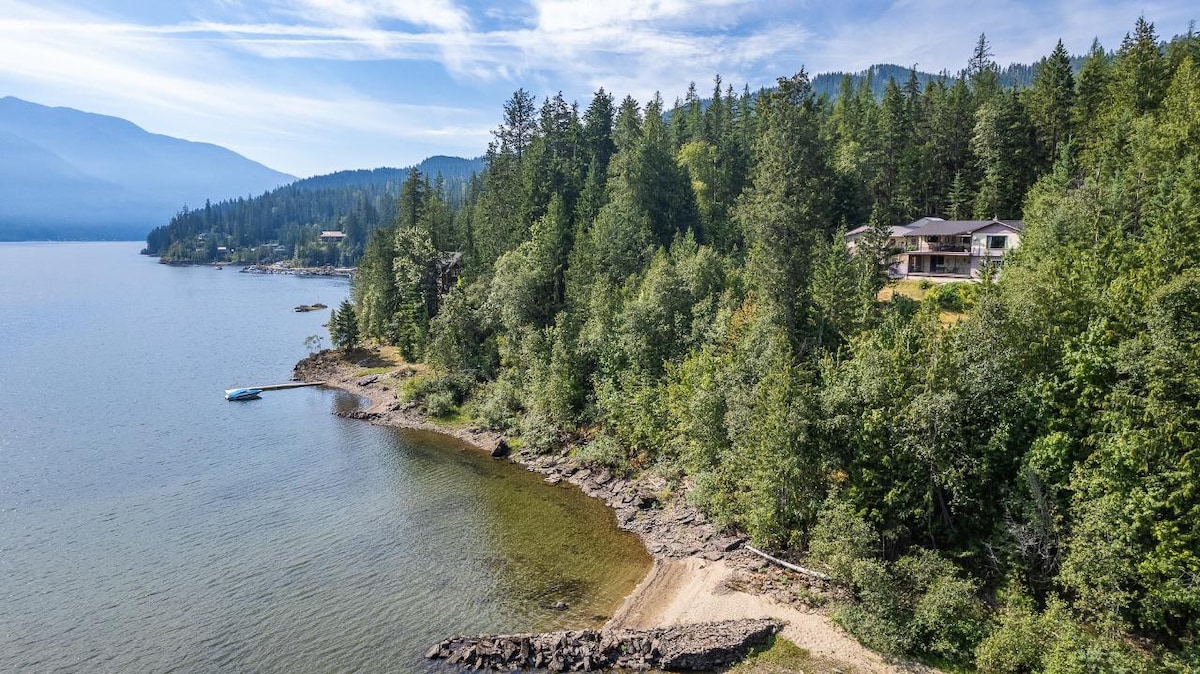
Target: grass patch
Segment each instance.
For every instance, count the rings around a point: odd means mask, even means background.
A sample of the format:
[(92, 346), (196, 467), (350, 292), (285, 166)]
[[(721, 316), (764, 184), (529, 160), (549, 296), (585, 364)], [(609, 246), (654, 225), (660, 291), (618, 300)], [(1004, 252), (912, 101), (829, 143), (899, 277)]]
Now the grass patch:
[(396, 368), (393, 366), (383, 366), (379, 367), (362, 368), (356, 371), (354, 375), (356, 377), (362, 377), (377, 374), (384, 374), (389, 373)]
[(893, 282), (889, 282), (879, 293), (877, 298), (881, 301), (891, 301), (896, 295), (904, 296), (919, 302), (935, 287), (926, 281), (911, 279), (905, 279)]
[(783, 637), (776, 637), (771, 647), (756, 652), (739, 664), (729, 670), (727, 674), (795, 674), (801, 672), (805, 674), (851, 674), (857, 670), (840, 662), (814, 655)]
[(474, 419), (471, 415), (464, 411), (461, 406), (456, 406), (446, 412), (437, 416), (431, 416), (430, 419), (439, 425), (449, 428), (464, 428), (470, 426)]

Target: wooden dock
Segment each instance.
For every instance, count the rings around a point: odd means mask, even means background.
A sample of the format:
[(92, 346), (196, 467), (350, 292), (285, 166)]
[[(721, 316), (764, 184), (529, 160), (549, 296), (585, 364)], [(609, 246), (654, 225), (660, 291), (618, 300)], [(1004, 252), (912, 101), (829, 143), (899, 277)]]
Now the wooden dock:
[(321, 381), (316, 382), (290, 382), (281, 384), (265, 385), (227, 389), (225, 391), (225, 399), (231, 401), (241, 401), (257, 399), (262, 392), (277, 390), (324, 385), (327, 382)]
[(256, 389), (263, 392), (268, 391), (325, 385), (326, 381), (320, 381), (316, 382), (291, 382), (281, 384), (241, 387), (249, 389)]

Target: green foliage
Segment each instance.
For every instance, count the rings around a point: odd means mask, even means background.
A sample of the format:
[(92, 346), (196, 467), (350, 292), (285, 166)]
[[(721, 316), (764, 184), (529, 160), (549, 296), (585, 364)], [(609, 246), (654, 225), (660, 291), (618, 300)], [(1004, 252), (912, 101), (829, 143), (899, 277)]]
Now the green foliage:
[(916, 653), (937, 657), (950, 662), (969, 663), (983, 634), (984, 614), (982, 603), (974, 596), (979, 586), (976, 581), (962, 578), (955, 566), (935, 552), (921, 549), (892, 563), (874, 559), (859, 559), (851, 568), (853, 589), (859, 602), (839, 610), (835, 617), (865, 644), (882, 652), (895, 654)]
[(838, 499), (835, 493), (831, 493), (820, 513), (813, 530), (809, 550), (810, 556), (822, 563), (836, 581), (847, 586), (851, 585), (854, 581), (856, 567), (860, 562), (876, 558), (881, 549), (878, 535), (867, 522), (854, 512), (853, 505), (846, 500)]
[[(693, 86), (669, 117), (658, 97), (644, 105), (598, 91), (583, 116), (558, 95), (541, 105), (521, 90), (508, 102), (482, 177), (472, 183), (459, 212), (436, 184), (410, 179), (392, 226), (370, 237), (353, 286), (360, 337), (387, 341), (449, 373), (409, 385), (430, 412), (472, 414), (488, 427), (518, 436), (530, 452), (554, 453), (571, 441), (581, 459), (626, 473), (655, 470), (721, 525), (825, 567), (853, 598), (838, 617), (863, 642), (890, 653), (996, 672), (1188, 671), (1200, 649), (1200, 459), (1200, 269), (1188, 252), (1200, 248), (1200, 40), (1189, 33), (1161, 50), (1151, 24), (1140, 20), (1114, 57), (1095, 44), (1077, 74), (1062, 44), (1023, 76), (1028, 88), (1007, 91), (983, 35), (963, 76), (844, 83), (834, 102), (816, 95), (804, 71), (755, 96), (716, 86), (706, 107)], [(925, 300), (878, 300), (892, 228), (922, 216), (963, 217), (1023, 217), (1020, 249), (1007, 251), (999, 274), (977, 283), (920, 284)], [(1028, 593), (1006, 592), (992, 616), (980, 599), (1017, 583)], [(848, 254), (843, 231), (864, 222), (870, 229)], [(445, 273), (450, 246), (465, 251), (465, 268)]]
[(1154, 671), (1146, 656), (1111, 634), (1097, 633), (1078, 623), (1070, 613), (1067, 604), (1057, 597), (1051, 597), (1043, 611), (1038, 611), (1029, 597), (1013, 593), (999, 613), (994, 630), (978, 645), (976, 661), (979, 671), (985, 674), (1022, 674), (1026, 672), (1042, 672), (1058, 674), (1084, 674), (1118, 672), (1129, 674)]
[(974, 283), (954, 282), (932, 286), (932, 290), (925, 296), (924, 301), (932, 303), (942, 311), (962, 313), (971, 311), (974, 307), (980, 286)]
[(408, 401), (422, 404), (426, 413), (435, 417), (442, 417), (452, 412), (465, 401), (477, 382), (469, 376), (459, 373), (451, 373), (435, 376), (415, 376), (405, 381), (401, 392)]
[(356, 346), (359, 340), (359, 328), (357, 314), (349, 300), (343, 300), (340, 306), (331, 312), (331, 319), (329, 325), (331, 341), (336, 349), (348, 350)]

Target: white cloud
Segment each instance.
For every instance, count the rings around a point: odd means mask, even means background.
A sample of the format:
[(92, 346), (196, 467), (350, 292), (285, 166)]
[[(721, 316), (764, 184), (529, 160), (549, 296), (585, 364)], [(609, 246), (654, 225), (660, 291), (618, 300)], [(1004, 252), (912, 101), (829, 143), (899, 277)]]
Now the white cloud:
[[(119, 20), (34, 0), (0, 0), (0, 87), (79, 107), (94, 101), (96, 109), (134, 119), (163, 132), (208, 140), (301, 164), (279, 167), (298, 172), (326, 158), (300, 159), (308, 147), (348, 156), (350, 146), (362, 147), (359, 158), (397, 142), (409, 153), (436, 141), (438, 151), (470, 154), (483, 148), (500, 106), (496, 91), (523, 86), (541, 94), (562, 89), (570, 97), (585, 98), (600, 85), (620, 96), (628, 93), (643, 101), (659, 90), (669, 102), (694, 80), (705, 94), (716, 72), (735, 87), (768, 85), (806, 65), (809, 71), (859, 70), (879, 61), (955, 72), (966, 62), (978, 33), (987, 31), (999, 63), (1030, 62), (1048, 53), (1059, 36), (1073, 52), (1083, 52), (1095, 34), (1113, 48), (1143, 10), (1165, 36), (1185, 28), (1190, 6), (1166, 0), (1141, 8), (1133, 0), (988, 3), (959, 0), (899, 0), (883, 7), (846, 3), (835, 6), (801, 0), (529, 0), (529, 4), (466, 10), (466, 0), (209, 0), (208, 14), (190, 16), (180, 10), (165, 24)], [(399, 105), (368, 89), (356, 90), (337, 76), (358, 62), (404, 61), (427, 71), (438, 65), (453, 77), (443, 99), (464, 101), (456, 107)], [(403, 100), (403, 85), (387, 95)]]
[(362, 26), (375, 25), (383, 21), (395, 20), (421, 27), (427, 27), (445, 31), (460, 31), (469, 27), (467, 13), (449, 0), (293, 0), (279, 5), (284, 11), (317, 24), (329, 23), (346, 26)]
[[(0, 2), (0, 26), (0, 90), (45, 104), (70, 106), (129, 118), (152, 131), (225, 145), (282, 170), (300, 174), (419, 161), (429, 149), (473, 155), (485, 148), (491, 116), (466, 107), (392, 103), (373, 98), (334, 82), (281, 77), (278, 71), (248, 72), (243, 60), (229, 54), (225, 39), (175, 39), (180, 35), (214, 35), (228, 27), (200, 24), (159, 28), (107, 22), (93, 16)], [(316, 38), (362, 42), (352, 33), (315, 31)], [(255, 35), (287, 36), (290, 31), (278, 26), (255, 26)], [(335, 156), (355, 157), (329, 166)], [(272, 45), (287, 44), (270, 38)], [(429, 146), (438, 137), (437, 148)]]

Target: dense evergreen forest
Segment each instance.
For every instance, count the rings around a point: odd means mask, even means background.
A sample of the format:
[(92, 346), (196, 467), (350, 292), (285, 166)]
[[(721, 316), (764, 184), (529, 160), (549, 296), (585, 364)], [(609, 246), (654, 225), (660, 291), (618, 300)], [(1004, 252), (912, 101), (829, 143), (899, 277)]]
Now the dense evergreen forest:
[[(416, 178), (429, 190), (437, 191), (448, 207), (458, 208), (467, 202), (472, 183), (483, 168), (482, 161), (435, 155), (408, 169), (385, 168), (340, 172), (300, 180), (257, 197), (224, 201), (191, 211), (186, 207), (167, 224), (150, 231), (144, 253), (159, 256), (167, 262), (261, 262), (288, 258), (305, 265), (354, 265), (360, 256), (372, 231), (393, 221), (398, 193), (406, 180)], [(321, 230), (339, 230), (345, 233), (344, 241), (329, 246), (318, 240)]]
[[(1061, 42), (1034, 70), (1028, 86), (1003, 87), (986, 38), (981, 37), (961, 76), (886, 81), (881, 97), (846, 77), (835, 100), (816, 94), (804, 70), (753, 97), (716, 80), (707, 106), (692, 87), (674, 110), (599, 90), (583, 111), (557, 94), (541, 103), (521, 89), (506, 103), (479, 185), (457, 211), (421, 182), (404, 185), (393, 224), (370, 237), (353, 288), (354, 304), (337, 312), (335, 344), (377, 339), (434, 368), (416, 392), (433, 415), (456, 411), (513, 434), (525, 449), (548, 453), (568, 444), (583, 458), (624, 472), (657, 471), (718, 521), (769, 547), (827, 569), (854, 597), (835, 617), (870, 647), (993, 672), (1194, 672), (1200, 665), (1200, 181), (1200, 37), (1189, 33), (1161, 43), (1152, 24), (1141, 19), (1114, 53), (1095, 44), (1076, 72)], [(999, 276), (969, 287), (960, 320), (946, 321), (937, 301), (885, 296), (888, 227), (923, 216), (1024, 218), (1026, 236)], [(464, 274), (447, 294), (438, 290), (443, 251), (465, 252)], [(872, 229), (854, 257), (847, 253), (843, 231), (864, 223)]]

